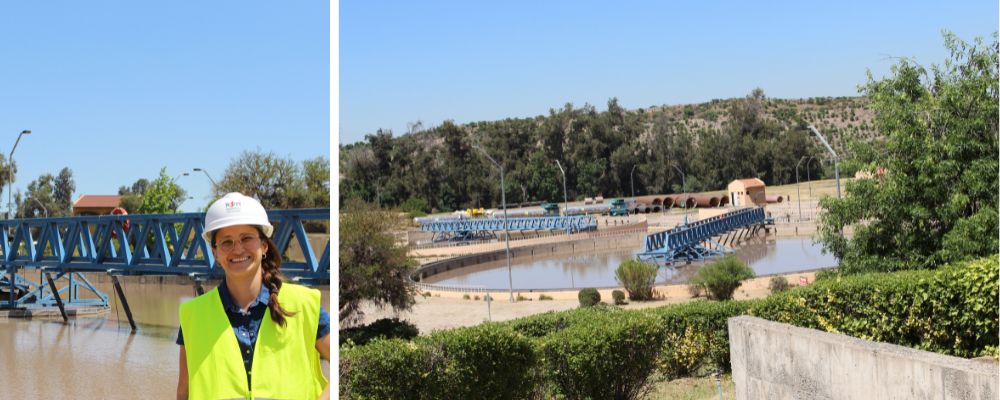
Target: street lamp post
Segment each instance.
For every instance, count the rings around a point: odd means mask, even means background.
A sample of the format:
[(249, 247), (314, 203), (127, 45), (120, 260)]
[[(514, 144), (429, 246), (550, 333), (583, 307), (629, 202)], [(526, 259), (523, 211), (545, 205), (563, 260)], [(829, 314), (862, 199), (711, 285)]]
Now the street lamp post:
[(215, 186), (217, 186), (216, 182), (207, 171), (201, 168), (193, 168), (193, 171), (198, 172), (198, 171), (203, 172), (208, 179), (209, 179), (212, 184), (214, 189)]
[(513, 295), (512, 284), (512, 278), (511, 261), (509, 243), (509, 237), (507, 211), (506, 207), (505, 198), (504, 171), (503, 167), (483, 149), (477, 146), (472, 146), (478, 150), (491, 162), (499, 169), (501, 180), (502, 205), (504, 212), (504, 228), (506, 248), (506, 260), (508, 272), (509, 288), (509, 301), (514, 304), (515, 300)]
[(40, 202), (37, 198), (31, 197), (31, 199), (35, 201), (43, 210), (45, 214), (45, 217), (48, 218), (49, 216), (47, 209), (42, 202)]
[(563, 180), (564, 203), (563, 212), (562, 216), (566, 216), (568, 211), (568, 200), (566, 188), (566, 176), (564, 170), (561, 166), (559, 160), (555, 160), (557, 166), (562, 174)]
[(175, 183), (180, 177), (184, 176), (188, 176), (191, 175), (187, 172), (186, 172), (179, 174), (172, 179), (172, 183)]
[(632, 168), (630, 172), (631, 194), (634, 200), (635, 195), (634, 190), (634, 171), (638, 164), (637, 164), (632, 167)]
[(835, 169), (835, 175), (838, 199), (841, 198), (840, 181), (839, 174), (838, 157), (836, 153), (828, 143), (826, 140), (814, 126), (810, 125), (807, 127), (820, 139), (822, 143), (832, 155), (833, 162)]
[(11, 198), (12, 186), (11, 187), (12, 179), (12, 168), (14, 164), (13, 160), (13, 156), (19, 142), (22, 136), (26, 135), (31, 134), (31, 130), (23, 130), (19, 135), (12, 149), (8, 158), (8, 197), (8, 220), (12, 211), (12, 202)]
[(669, 164), (674, 168), (681, 174), (682, 180), (682, 191), (684, 195), (682, 198), (684, 202), (684, 224), (687, 225), (688, 223), (688, 216), (686, 204), (687, 204), (686, 187), (686, 183), (685, 176), (683, 172), (676, 164)]
[(806, 156), (802, 156), (798, 162), (796, 166), (796, 184), (798, 203), (799, 215), (799, 219), (800, 223), (802, 219), (801, 200), (801, 194), (799, 186), (799, 176), (798, 169), (802, 161), (806, 159)]

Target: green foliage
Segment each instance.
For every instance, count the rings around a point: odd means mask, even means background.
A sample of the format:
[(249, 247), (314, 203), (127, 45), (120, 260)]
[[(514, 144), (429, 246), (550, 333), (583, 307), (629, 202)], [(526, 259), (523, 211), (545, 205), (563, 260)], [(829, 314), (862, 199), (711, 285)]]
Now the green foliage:
[(406, 340), (412, 339), (417, 336), (419, 332), (415, 325), (407, 321), (402, 321), (396, 318), (383, 318), (375, 321), (368, 325), (343, 329), (339, 330), (339, 344), (344, 345), (349, 339), (353, 344), (361, 346), (377, 338), (391, 339), (396, 338)]
[(339, 397), (345, 399), (399, 399), (414, 400), (433, 399), (432, 394), (438, 391), (440, 380), (445, 371), (445, 366), (440, 357), (432, 352), (430, 347), (398, 339), (376, 340), (364, 346), (346, 346), (341, 348), (339, 360), (340, 379), (339, 384)]
[(408, 342), (397, 339), (377, 339), (364, 346), (344, 345), (340, 352), (341, 383), (340, 388), (341, 399), (442, 399), (465, 398), (490, 399), (523, 399), (534, 389), (536, 373), (532, 368), (537, 362), (534, 348), (530, 340), (505, 326), (487, 323), (479, 326), (437, 332), (429, 337)]
[(578, 293), (578, 299), (581, 307), (590, 307), (600, 303), (601, 299), (600, 293), (596, 289), (592, 288), (581, 289)]
[(751, 309), (753, 315), (798, 326), (823, 330), (881, 342), (891, 343), (963, 357), (972, 357), (989, 354), (996, 349), (1000, 310), (996, 301), (1000, 279), (997, 266), (1000, 260), (996, 256), (969, 262), (958, 263), (933, 271), (905, 271), (893, 273), (876, 273), (820, 280), (814, 284), (772, 296)]
[(657, 318), (635, 312), (623, 312), (612, 314), (590, 314), (590, 319), (554, 333), (541, 340), (540, 351), (543, 355), (547, 375), (560, 394), (571, 399), (637, 399), (649, 391), (651, 382), (649, 377), (655, 369), (657, 360), (664, 337), (664, 329)]
[(773, 276), (769, 281), (768, 287), (771, 293), (782, 292), (789, 289), (789, 283), (784, 276)]
[(442, 387), (443, 398), (514, 399), (524, 399), (532, 388), (532, 368), (536, 362), (535, 350), (529, 339), (517, 333), (509, 327), (490, 323), (485, 323), (475, 327), (439, 332), (432, 335), (429, 341), (435, 352), (439, 352), (446, 361), (447, 378)]
[(617, 290), (617, 289), (612, 291), (612, 297), (615, 305), (622, 305), (626, 304), (625, 297), (626, 299), (625, 293), (620, 290)]
[(429, 206), (425, 200), (410, 196), (400, 207), (402, 211), (409, 213), (411, 217), (419, 217), (426, 216), (428, 211), (430, 211)]
[(362, 301), (369, 301), (381, 306), (389, 306), (396, 310), (408, 310), (414, 303), (414, 295), (416, 290), (409, 282), (407, 277), (414, 269), (416, 262), (408, 256), (406, 247), (398, 243), (392, 232), (404, 223), (395, 212), (386, 211), (359, 201), (351, 201), (341, 209), (339, 228), (340, 245), (339, 252), (339, 319), (342, 324), (353, 322), (360, 317), (360, 306)]
[[(848, 273), (928, 268), (948, 262), (982, 257), (996, 252), (998, 223), (998, 139), (998, 46), (996, 33), (989, 45), (978, 39), (971, 45), (946, 32), (945, 45), (951, 56), (942, 64), (927, 68), (905, 58), (893, 67), (890, 76), (876, 80), (871, 75), (862, 90), (870, 100), (875, 116), (875, 128), (886, 136), (885, 142), (860, 155), (870, 172), (883, 167), (886, 172), (881, 178), (848, 181), (845, 198), (825, 198), (821, 203), (826, 210), (820, 219), (819, 234), (825, 248), (841, 259), (841, 272)], [(841, 234), (844, 226), (853, 226), (854, 236), (848, 239)]]
[(292, 158), (282, 158), (272, 152), (257, 151), (244, 151), (236, 158), (230, 161), (222, 177), (212, 189), (216, 197), (220, 197), (229, 192), (239, 192), (251, 197), (257, 198), (266, 209), (315, 208), (329, 207), (329, 187), (330, 173), (328, 161), (324, 156), (304, 161), (301, 169)]
[(692, 279), (691, 284), (699, 285), (704, 287), (711, 298), (717, 300), (731, 300), (734, 292), (741, 285), (743, 281), (754, 277), (755, 275), (752, 269), (735, 256), (729, 255), (720, 258), (699, 270), (696, 277)]
[[(340, 199), (357, 198), (388, 207), (398, 206), (412, 197), (424, 199), (431, 211), (499, 206), (501, 199), (497, 168), (470, 145), (474, 142), (504, 167), (507, 199), (510, 203), (526, 201), (562, 201), (564, 176), (554, 162), (558, 160), (565, 171), (566, 198), (575, 199), (603, 194), (606, 198), (632, 195), (633, 183), (636, 195), (687, 191), (720, 190), (735, 178), (758, 177), (771, 185), (795, 182), (794, 166), (802, 156), (820, 151), (803, 120), (818, 108), (800, 100), (771, 100), (758, 88), (745, 97), (708, 104), (669, 107), (659, 111), (624, 110), (615, 98), (609, 99), (607, 111), (599, 112), (591, 105), (576, 107), (569, 103), (540, 117), (474, 122), (460, 126), (449, 120), (435, 127), (396, 137), (391, 131), (381, 130), (365, 136), (365, 142), (343, 145), (340, 154)], [(835, 115), (850, 115), (846, 110), (867, 107), (867, 102), (850, 99), (829, 99), (827, 108), (836, 109)], [(839, 152), (843, 150), (838, 139), (843, 135), (819, 122)], [(822, 171), (819, 163), (812, 163), (800, 171), (804, 177), (810, 171), (815, 178)], [(685, 189), (679, 172), (667, 165), (677, 165), (685, 175)], [(784, 118), (775, 117), (782, 108)], [(830, 124), (844, 122), (835, 118)], [(778, 102), (782, 107), (769, 107)], [(685, 108), (690, 116), (684, 119)]]
[(28, 185), (26, 194), (23, 200), (19, 194), (16, 198), (18, 218), (52, 217), (67, 216), (71, 215), (72, 196), (75, 189), (75, 184), (72, 177), (72, 171), (68, 168), (63, 168), (58, 175), (54, 177), (50, 174), (44, 174)]
[(689, 303), (655, 309), (648, 311), (660, 318), (666, 331), (661, 356), (658, 362), (662, 373), (671, 379), (685, 376), (698, 375), (719, 368), (724, 371), (729, 370), (728, 318), (743, 315), (751, 302), (722, 302), (696, 301)]
[(176, 212), (177, 205), (174, 201), (176, 193), (177, 186), (166, 172), (166, 167), (162, 167), (160, 171), (159, 176), (149, 184), (142, 196), (142, 200), (137, 213), (144, 214), (163, 214)]
[(634, 259), (630, 259), (620, 264), (616, 270), (615, 275), (617, 282), (627, 290), (630, 300), (637, 301), (651, 300), (653, 296), (653, 287), (657, 274), (657, 268), (655, 265)]
[(727, 319), (738, 315), (751, 315), (789, 324), (963, 357), (995, 355), (1000, 341), (1000, 307), (996, 300), (1000, 294), (1000, 255), (956, 264), (932, 270), (827, 277), (810, 286), (793, 288), (764, 299), (726, 302), (701, 301), (633, 311), (602, 305), (561, 312), (551, 312), (506, 322), (439, 332), (428, 338), (417, 338), (410, 342), (377, 339), (364, 346), (342, 345), (341, 350), (341, 398), (483, 398), (635, 398), (642, 393), (654, 371), (668, 378), (704, 374), (717, 368), (728, 371), (730, 360)]

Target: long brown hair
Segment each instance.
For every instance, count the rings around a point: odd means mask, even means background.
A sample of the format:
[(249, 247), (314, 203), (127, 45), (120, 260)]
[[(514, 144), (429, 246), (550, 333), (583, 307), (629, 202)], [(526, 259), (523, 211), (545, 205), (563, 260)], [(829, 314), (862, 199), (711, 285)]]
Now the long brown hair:
[[(294, 316), (296, 313), (285, 310), (279, 303), (278, 298), (278, 294), (284, 281), (284, 278), (280, 271), (281, 261), (281, 255), (273, 241), (267, 236), (259, 226), (254, 226), (262, 242), (266, 244), (267, 250), (263, 255), (261, 262), (262, 278), (262, 284), (267, 286), (270, 294), (268, 301), (269, 314), (273, 322), (283, 327), (286, 325), (286, 317)], [(211, 232), (212, 246), (215, 247), (215, 238), (218, 230)]]

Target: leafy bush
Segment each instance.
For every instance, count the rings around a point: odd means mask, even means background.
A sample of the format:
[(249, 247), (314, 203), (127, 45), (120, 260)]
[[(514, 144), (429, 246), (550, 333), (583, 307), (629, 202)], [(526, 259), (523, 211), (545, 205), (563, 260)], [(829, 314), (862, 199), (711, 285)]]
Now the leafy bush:
[(638, 260), (632, 259), (624, 262), (619, 265), (615, 272), (616, 279), (628, 292), (630, 300), (637, 301), (650, 300), (653, 296), (652, 289), (656, 279), (657, 269), (655, 265)]
[(339, 344), (342, 345), (348, 340), (357, 345), (363, 345), (377, 338), (385, 338), (387, 339), (396, 338), (408, 340), (420, 334), (415, 325), (407, 321), (402, 321), (396, 318), (384, 318), (375, 321), (368, 325), (357, 327), (342, 329), (339, 332)]
[(536, 361), (534, 348), (532, 342), (509, 327), (493, 323), (485, 323), (474, 327), (438, 332), (430, 336), (430, 345), (444, 357), (448, 369), (441, 387), (442, 398), (472, 399), (524, 399), (533, 388), (532, 369)]
[(346, 346), (341, 348), (339, 360), (340, 372), (339, 397), (346, 399), (429, 399), (440, 382), (436, 379), (441, 377), (445, 367), (443, 360), (434, 358), (427, 347), (397, 339), (376, 340), (364, 346)]
[(540, 301), (545, 300), (553, 300), (553, 297), (544, 294), (540, 294), (539, 297), (539, 299)]
[(743, 280), (755, 277), (754, 272), (748, 266), (735, 256), (730, 255), (721, 258), (698, 271), (697, 275), (690, 283), (700, 285), (704, 287), (711, 298), (717, 300), (731, 300), (734, 292), (741, 285)]
[(493, 399), (524, 399), (535, 388), (537, 375), (533, 367), (536, 363), (534, 347), (529, 339), (516, 333), (510, 327), (487, 323), (475, 327), (436, 332), (431, 337), (419, 338), (411, 342), (394, 339), (373, 341), (365, 346), (346, 346), (341, 349), (340, 365), (341, 371), (340, 397), (350, 399), (439, 399), (462, 398)]
[(728, 318), (744, 314), (752, 302), (724, 302), (696, 301), (677, 305), (652, 309), (650, 313), (659, 317), (666, 331), (659, 363), (662, 372), (670, 379), (684, 376), (695, 375), (719, 368), (723, 370), (729, 370)]
[(658, 318), (636, 312), (626, 311), (614, 314), (590, 314), (591, 318), (584, 323), (576, 324), (542, 339), (540, 347), (548, 377), (559, 393), (569, 399), (636, 399), (647, 393), (650, 386), (650, 375), (654, 370), (664, 337), (664, 330)]
[(625, 293), (620, 290), (613, 290), (612, 292), (612, 296), (615, 305), (622, 305), (626, 304), (625, 297)]
[(789, 283), (784, 276), (775, 276), (770, 279), (768, 287), (771, 293), (783, 292), (789, 288)]
[(586, 288), (580, 290), (578, 294), (578, 299), (581, 307), (590, 307), (600, 303), (601, 299), (600, 293), (596, 289), (592, 288)]

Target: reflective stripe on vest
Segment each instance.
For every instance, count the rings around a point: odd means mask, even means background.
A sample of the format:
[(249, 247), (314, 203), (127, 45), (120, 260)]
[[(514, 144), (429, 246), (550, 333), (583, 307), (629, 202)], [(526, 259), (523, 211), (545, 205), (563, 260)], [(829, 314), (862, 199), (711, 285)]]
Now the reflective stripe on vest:
[(286, 327), (280, 327), (271, 320), (269, 312), (265, 313), (255, 345), (251, 375), (252, 388), (247, 387), (246, 371), (234, 331), (224, 310), (217, 288), (182, 304), (180, 308), (180, 323), (183, 330), (188, 374), (188, 387), (189, 399), (227, 399), (231, 398), (252, 399), (270, 398), (279, 399), (314, 399), (319, 396), (327, 382), (321, 371), (318, 352), (315, 348), (320, 302), (320, 291), (285, 282), (279, 291), (278, 300), (284, 309), (296, 315), (286, 318)]

